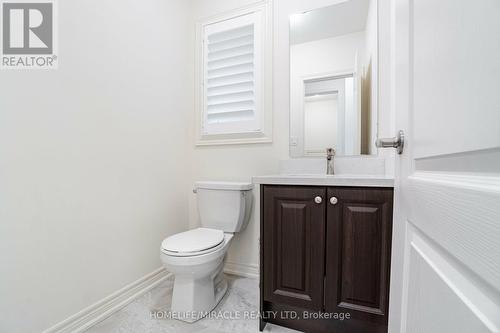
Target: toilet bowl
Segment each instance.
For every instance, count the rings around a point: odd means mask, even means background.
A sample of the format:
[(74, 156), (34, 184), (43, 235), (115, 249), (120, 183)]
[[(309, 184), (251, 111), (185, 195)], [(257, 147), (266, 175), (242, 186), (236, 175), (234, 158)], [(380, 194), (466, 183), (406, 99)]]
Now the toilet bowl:
[(197, 320), (206, 315), (204, 312), (210, 311), (217, 305), (224, 295), (227, 290), (227, 282), (223, 278), (222, 273), (225, 255), (233, 237), (231, 234), (224, 234), (222, 242), (211, 249), (188, 253), (173, 253), (167, 250), (162, 246), (161, 260), (168, 271), (172, 273), (175, 277), (171, 309), (174, 317), (185, 321), (192, 322)]
[(252, 199), (251, 191), (253, 187), (251, 183), (211, 182), (198, 182), (195, 186), (199, 214), (202, 227), (173, 235), (162, 241), (160, 257), (166, 270), (175, 276), (171, 309), (171, 317), (188, 322), (193, 322), (203, 317), (213, 310), (227, 291), (227, 282), (224, 277), (223, 270), (225, 255), (233, 238), (233, 234), (244, 229), (248, 221), (251, 209)]

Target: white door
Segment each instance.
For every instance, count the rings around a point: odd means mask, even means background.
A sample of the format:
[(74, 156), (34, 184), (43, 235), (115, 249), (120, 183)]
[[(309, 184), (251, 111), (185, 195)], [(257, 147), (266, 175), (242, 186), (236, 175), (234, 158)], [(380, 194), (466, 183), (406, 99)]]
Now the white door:
[(389, 323), (389, 331), (393, 333), (415, 332), (424, 333), (461, 333), (500, 332), (500, 0), (393, 0), (393, 103), (398, 125), (408, 136), (404, 153), (396, 157), (395, 211)]

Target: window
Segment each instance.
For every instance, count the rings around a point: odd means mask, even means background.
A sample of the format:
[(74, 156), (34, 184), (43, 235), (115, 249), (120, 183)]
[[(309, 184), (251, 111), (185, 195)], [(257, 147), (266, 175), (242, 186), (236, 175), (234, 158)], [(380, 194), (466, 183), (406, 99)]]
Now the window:
[(271, 100), (271, 49), (269, 4), (266, 2), (259, 5), (246, 8), (199, 23), (198, 28), (198, 36), (199, 54), (197, 58), (200, 65), (197, 75), (198, 99), (198, 114), (197, 121), (198, 145), (217, 144), (229, 144), (267, 142), (271, 142), (271, 112), (270, 108)]

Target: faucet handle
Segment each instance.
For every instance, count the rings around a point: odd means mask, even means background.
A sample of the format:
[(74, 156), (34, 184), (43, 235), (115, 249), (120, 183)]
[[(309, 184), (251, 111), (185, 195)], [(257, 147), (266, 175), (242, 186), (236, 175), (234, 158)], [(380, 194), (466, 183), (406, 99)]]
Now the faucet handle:
[(328, 158), (329, 157), (335, 156), (335, 152), (336, 153), (334, 148), (326, 148), (326, 153)]

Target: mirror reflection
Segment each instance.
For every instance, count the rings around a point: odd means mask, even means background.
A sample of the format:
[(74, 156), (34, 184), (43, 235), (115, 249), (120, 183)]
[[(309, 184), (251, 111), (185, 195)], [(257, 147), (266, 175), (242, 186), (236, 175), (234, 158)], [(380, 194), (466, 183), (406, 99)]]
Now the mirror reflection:
[(375, 142), (377, 134), (377, 60), (378, 50), (377, 27), (377, 0), (351, 0), (330, 6), (290, 16), (290, 151), (292, 157), (311, 156), (324, 156), (327, 148), (334, 148), (337, 155), (363, 155), (376, 154)]

